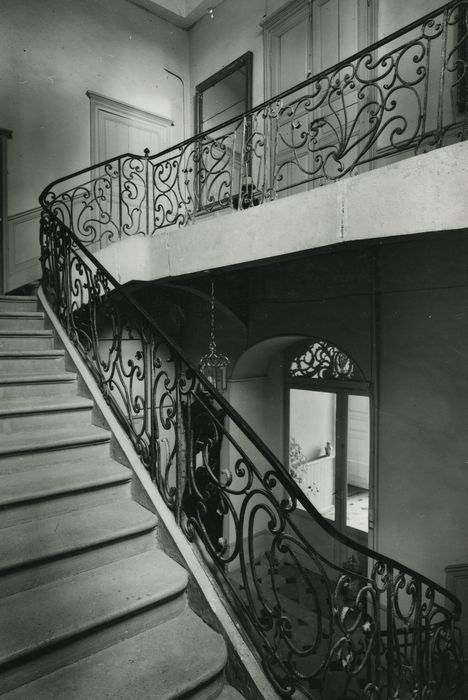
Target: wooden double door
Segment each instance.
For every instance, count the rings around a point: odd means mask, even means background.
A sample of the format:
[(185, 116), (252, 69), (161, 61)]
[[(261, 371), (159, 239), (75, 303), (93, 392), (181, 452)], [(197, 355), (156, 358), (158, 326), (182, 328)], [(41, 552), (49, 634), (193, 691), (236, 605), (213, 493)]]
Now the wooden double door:
[[(277, 95), (306, 79), (318, 75), (371, 44), (374, 39), (374, 10), (369, 0), (300, 0), (291, 3), (270, 17), (264, 24), (264, 49), (266, 92), (267, 98)], [(285, 110), (278, 124), (274, 166), (278, 192), (294, 187), (296, 191), (322, 184), (328, 178), (338, 176), (340, 164), (335, 157), (346, 151), (348, 164), (354, 161), (359, 148), (364, 118), (362, 112), (363, 102), (357, 90), (348, 85), (345, 90), (330, 90), (330, 85), (326, 78), (291, 95), (283, 101), (290, 109)], [(345, 80), (349, 69), (345, 68), (333, 75), (334, 83)]]

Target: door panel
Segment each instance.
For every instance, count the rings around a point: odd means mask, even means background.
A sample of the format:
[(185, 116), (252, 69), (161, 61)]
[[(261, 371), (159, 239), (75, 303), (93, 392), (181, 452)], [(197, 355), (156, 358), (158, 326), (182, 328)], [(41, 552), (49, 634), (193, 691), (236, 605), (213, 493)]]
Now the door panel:
[[(324, 183), (323, 172), (332, 178), (339, 174), (339, 165), (333, 156), (339, 151), (344, 162), (350, 164), (354, 162), (358, 153), (364, 99), (358, 100), (358, 92), (345, 78), (350, 72), (348, 67), (334, 78), (347, 87), (343, 90), (330, 88), (327, 78), (287, 98), (289, 107), (278, 126), (276, 165), (277, 189), (281, 191), (294, 187), (295, 192)], [(270, 61), (270, 96), (293, 86), (309, 75), (316, 75), (347, 57), (352, 55), (369, 43), (367, 14), (368, 9), (366, 0), (315, 0), (310, 7), (286, 7), (282, 21), (277, 17), (270, 30), (266, 25), (265, 30), (271, 32), (265, 45), (270, 48), (265, 60)]]
[(369, 498), (370, 444), (369, 397), (350, 395), (348, 399), (348, 419), (346, 465), (347, 482), (346, 489), (347, 494), (346, 503), (346, 526), (367, 533), (369, 528)]
[[(364, 545), (368, 543), (369, 517), (370, 435), (370, 397), (350, 393), (346, 391), (328, 392), (309, 388), (301, 389), (291, 387), (289, 391), (289, 465), (290, 473), (309, 500), (323, 517), (331, 521), (337, 529)], [(337, 543), (333, 555), (335, 562), (339, 565), (346, 557), (343, 548)], [(326, 544), (318, 537), (321, 552)]]

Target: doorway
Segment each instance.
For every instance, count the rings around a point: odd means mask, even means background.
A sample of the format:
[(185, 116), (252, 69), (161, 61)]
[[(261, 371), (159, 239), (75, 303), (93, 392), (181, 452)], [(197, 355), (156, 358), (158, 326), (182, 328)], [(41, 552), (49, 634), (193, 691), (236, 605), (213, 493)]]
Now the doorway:
[(368, 546), (370, 524), (373, 518), (371, 486), (372, 482), (371, 441), (371, 407), (370, 388), (354, 362), (340, 349), (324, 341), (310, 341), (288, 354), (287, 367), (287, 460), (289, 471), (310, 502), (338, 530), (364, 546)]
[[(277, 196), (293, 187), (295, 192), (319, 186), (342, 175), (345, 170), (356, 171), (354, 166), (361, 151), (361, 134), (365, 133), (365, 111), (362, 104), (371, 98), (369, 89), (349, 80), (350, 65), (346, 65), (340, 70), (326, 76), (328, 70), (373, 43), (375, 34), (375, 10), (367, 0), (295, 0), (267, 18), (263, 25), (266, 98), (271, 98), (314, 76), (323, 74), (321, 79), (284, 97), (285, 106), (277, 125), (275, 162), (274, 167)], [(359, 171), (368, 168), (360, 164)]]
[(370, 440), (370, 406), (369, 396), (350, 393), (349, 391), (323, 391), (311, 388), (289, 387), (289, 470), (314, 507), (340, 531), (366, 545), (369, 528)]

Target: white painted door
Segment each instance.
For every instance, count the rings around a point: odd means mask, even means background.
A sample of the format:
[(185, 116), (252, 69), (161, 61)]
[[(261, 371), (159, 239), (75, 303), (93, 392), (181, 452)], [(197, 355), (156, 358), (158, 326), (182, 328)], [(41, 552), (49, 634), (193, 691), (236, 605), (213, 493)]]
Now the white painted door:
[[(265, 23), (265, 51), (267, 96), (271, 97), (284, 91), (309, 77), (317, 75), (360, 50), (371, 42), (369, 28), (367, 0), (302, 0), (290, 4)], [(358, 128), (347, 137), (346, 130), (356, 117), (358, 108), (356, 99), (357, 91), (349, 89), (342, 94), (338, 91), (330, 92), (326, 78), (284, 99), (289, 106), (278, 125), (276, 159), (276, 171), (278, 178), (278, 191), (294, 187), (297, 192), (314, 184), (323, 184), (323, 169), (329, 171), (332, 177), (335, 162), (331, 152), (337, 152), (337, 143), (352, 143), (358, 140)], [(345, 70), (334, 78), (344, 78)]]
[(99, 228), (98, 235), (91, 246), (93, 250), (104, 247), (116, 239), (113, 225), (108, 225), (108, 221), (115, 222), (119, 237), (125, 235), (132, 235), (153, 229), (155, 188), (144, 155), (145, 149), (149, 150), (150, 156), (158, 154), (170, 145), (171, 122), (167, 119), (126, 104), (92, 93), (87, 93), (90, 99), (91, 119), (91, 162), (97, 163), (129, 153), (139, 157), (114, 161), (111, 168), (95, 168), (93, 175), (96, 181), (102, 180), (106, 185), (99, 188)]

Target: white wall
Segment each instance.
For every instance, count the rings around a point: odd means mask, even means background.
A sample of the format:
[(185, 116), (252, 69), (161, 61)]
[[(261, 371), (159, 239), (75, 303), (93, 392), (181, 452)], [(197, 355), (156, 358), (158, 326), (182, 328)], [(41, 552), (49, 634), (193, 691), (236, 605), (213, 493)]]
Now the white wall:
[(85, 91), (90, 90), (174, 120), (174, 142), (182, 138), (182, 98), (180, 82), (163, 71), (164, 65), (188, 80), (188, 38), (185, 32), (124, 0), (28, 0), (1, 0), (0, 61), (2, 68), (0, 87), (0, 127), (13, 129), (13, 138), (9, 145), (9, 216), (36, 207), (39, 192), (54, 179), (90, 164), (90, 129), (89, 102)]
[(299, 444), (305, 458), (309, 461), (325, 455), (325, 448), (327, 441), (335, 448), (335, 394), (324, 392), (290, 389), (290, 434)]
[(263, 82), (263, 35), (260, 24), (265, 14), (266, 5), (270, 14), (286, 4), (285, 0), (250, 0), (226, 0), (216, 8), (213, 20), (207, 15), (191, 28), (190, 33), (191, 93), (193, 98), (196, 85), (240, 56), (247, 51), (252, 51), (254, 55), (253, 64), (253, 105), (264, 101)]

